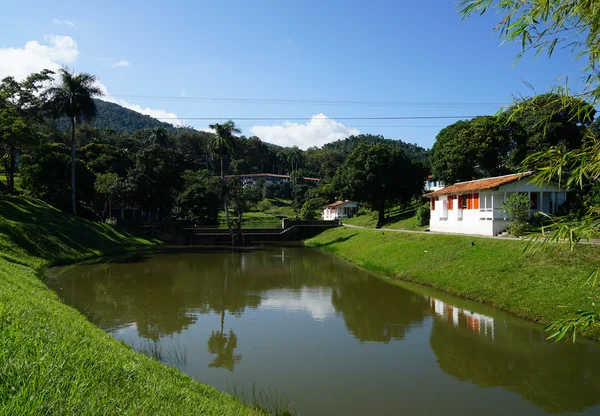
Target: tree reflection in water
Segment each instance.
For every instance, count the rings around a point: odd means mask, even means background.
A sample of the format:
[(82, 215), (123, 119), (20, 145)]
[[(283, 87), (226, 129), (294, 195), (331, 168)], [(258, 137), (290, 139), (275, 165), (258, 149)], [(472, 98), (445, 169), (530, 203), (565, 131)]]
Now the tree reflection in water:
[(213, 331), (208, 341), (208, 349), (211, 354), (217, 354), (213, 361), (209, 365), (210, 368), (225, 368), (231, 372), (234, 370), (234, 365), (242, 359), (242, 355), (234, 355), (234, 351), (237, 347), (237, 337), (233, 331), (229, 329), (229, 334), (223, 334), (222, 330), (220, 331)]
[[(134, 263), (119, 263), (81, 266), (60, 271), (55, 286), (61, 297), (71, 304), (82, 305), (100, 318), (105, 328), (112, 331), (125, 326), (135, 328), (139, 337), (156, 341), (178, 332), (183, 332), (196, 323), (202, 314), (220, 316), (220, 328), (202, 337), (201, 345), (211, 368), (223, 368), (233, 373), (242, 358), (240, 340), (225, 321), (230, 316), (240, 317), (249, 309), (259, 309), (263, 302), (284, 318), (284, 311), (302, 311), (309, 317), (327, 320), (319, 325), (336, 328), (340, 317), (346, 330), (340, 337), (350, 334), (360, 343), (373, 342), (391, 344), (385, 354), (394, 355), (394, 343), (409, 338), (411, 329), (422, 328), (415, 342), (424, 342), (423, 349), (427, 349), (427, 338), (438, 365), (428, 369), (433, 377), (445, 374), (481, 387), (500, 387), (551, 413), (578, 412), (598, 404), (600, 400), (600, 347), (593, 343), (559, 344), (547, 342), (538, 327), (507, 318), (500, 313), (489, 316), (456, 307), (374, 277), (334, 257), (310, 250), (291, 248), (261, 248), (233, 250), (229, 248), (206, 248), (193, 253), (163, 254)], [(282, 319), (276, 323), (286, 330), (281, 333), (305, 336), (307, 319), (295, 313), (296, 321)], [(244, 333), (244, 337), (261, 336), (260, 326), (254, 334)], [(244, 352), (244, 360), (250, 360), (249, 353)], [(334, 309), (336, 313), (319, 313)]]

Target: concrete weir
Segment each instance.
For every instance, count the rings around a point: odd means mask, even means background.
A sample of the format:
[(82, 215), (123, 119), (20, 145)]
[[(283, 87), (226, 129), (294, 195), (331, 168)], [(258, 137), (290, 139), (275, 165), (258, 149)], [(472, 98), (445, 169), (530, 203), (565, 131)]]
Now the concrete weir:
[[(288, 241), (297, 241), (310, 238), (328, 229), (340, 226), (339, 221), (305, 220), (296, 220), (282, 219), (282, 228), (242, 228), (236, 238), (237, 244), (246, 245), (259, 242)], [(173, 222), (141, 226), (153, 236), (168, 243), (187, 245), (225, 243), (231, 243), (231, 235), (227, 228), (205, 228), (186, 222), (171, 221)]]

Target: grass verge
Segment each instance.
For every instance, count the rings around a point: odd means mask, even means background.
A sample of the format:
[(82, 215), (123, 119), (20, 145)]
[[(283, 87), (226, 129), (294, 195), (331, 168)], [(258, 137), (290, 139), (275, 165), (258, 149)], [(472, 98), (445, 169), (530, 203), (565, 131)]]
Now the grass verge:
[(107, 254), (150, 248), (156, 244), (102, 224), (93, 223), (67, 215), (37, 200), (20, 197), (0, 197), (0, 415), (41, 414), (121, 414), (144, 415), (206, 414), (221, 415), (260, 414), (243, 405), (238, 399), (198, 382), (176, 370), (134, 351), (89, 322), (83, 315), (60, 301), (55, 293), (48, 289), (41, 280), (46, 267), (55, 264), (72, 262)]
[[(381, 227), (382, 228), (413, 230), (424, 230), (428, 228), (428, 226), (421, 226), (417, 225), (416, 210), (408, 210), (390, 217), (386, 217)], [(378, 220), (376, 211), (344, 220), (345, 224), (360, 226), (370, 228), (377, 228), (377, 224)]]
[[(600, 267), (600, 247), (589, 245), (578, 246), (572, 252), (567, 249), (558, 249), (556, 245), (548, 245), (542, 250), (523, 252), (524, 242), (520, 241), (421, 233), (397, 233), (378, 230), (365, 230), (340, 227), (329, 230), (305, 242), (309, 246), (320, 248), (336, 254), (360, 266), (394, 277), (427, 285), (461, 297), (489, 304), (518, 316), (541, 322), (547, 322), (570, 316), (577, 310), (600, 310), (600, 288), (582, 284), (582, 280), (595, 268)], [(600, 340), (600, 330), (584, 334)]]

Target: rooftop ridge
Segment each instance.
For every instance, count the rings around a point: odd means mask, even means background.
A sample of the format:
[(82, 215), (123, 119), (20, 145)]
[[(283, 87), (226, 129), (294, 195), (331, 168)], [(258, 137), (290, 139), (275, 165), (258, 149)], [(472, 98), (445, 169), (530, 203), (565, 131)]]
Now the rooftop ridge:
[(455, 185), (464, 184), (482, 181), (494, 179), (496, 179), (508, 177), (519, 175), (524, 176), (528, 176), (534, 173), (534, 171), (527, 171), (525, 172), (515, 173), (498, 176), (479, 179), (467, 181), (457, 182), (452, 185)]

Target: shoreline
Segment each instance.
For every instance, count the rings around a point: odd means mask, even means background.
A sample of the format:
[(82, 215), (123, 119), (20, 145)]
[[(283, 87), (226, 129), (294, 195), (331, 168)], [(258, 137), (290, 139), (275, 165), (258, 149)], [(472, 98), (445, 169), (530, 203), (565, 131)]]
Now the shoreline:
[[(580, 277), (593, 267), (600, 267), (600, 248), (591, 246), (579, 247), (574, 254), (554, 248), (527, 253), (523, 253), (523, 241), (490, 239), (442, 234), (391, 232), (383, 230), (339, 227), (322, 233), (314, 238), (305, 241), (305, 245), (331, 253), (359, 267), (375, 273), (384, 278), (415, 284), (494, 308), (519, 318), (542, 324), (572, 315), (578, 310), (597, 310), (600, 305), (600, 290), (581, 286)], [(600, 340), (600, 331), (579, 334), (595, 340)]]
[(44, 274), (48, 267), (95, 260), (103, 256), (124, 255), (156, 249), (159, 242), (137, 237), (123, 230), (73, 217), (63, 213), (38, 200), (21, 197), (0, 197), (0, 332), (0, 362), (5, 363), (0, 374), (0, 414), (35, 414), (39, 413), (62, 414), (78, 413), (99, 414), (165, 414), (259, 415), (264, 413), (248, 406), (229, 394), (202, 383), (183, 373), (133, 350), (92, 323), (78, 310), (62, 302), (44, 282)]

